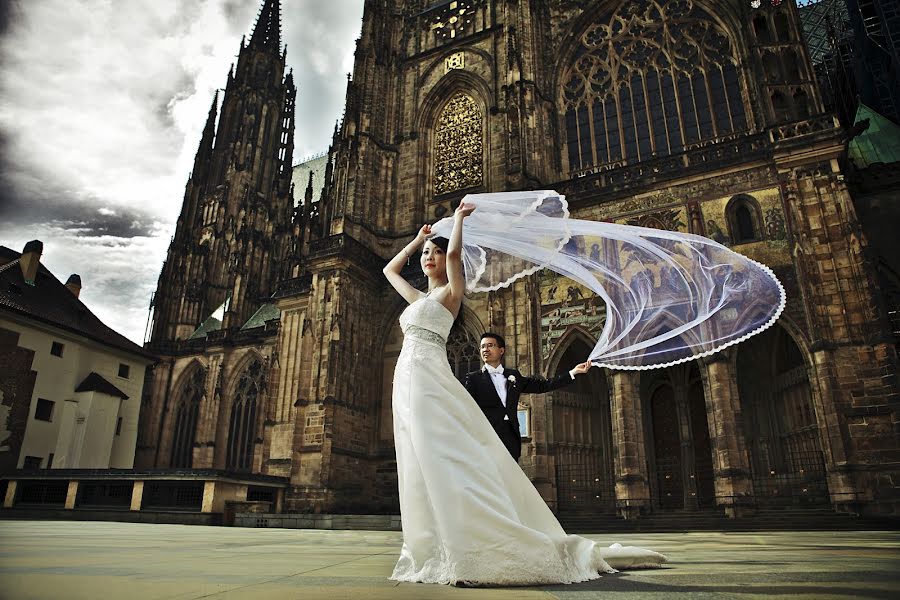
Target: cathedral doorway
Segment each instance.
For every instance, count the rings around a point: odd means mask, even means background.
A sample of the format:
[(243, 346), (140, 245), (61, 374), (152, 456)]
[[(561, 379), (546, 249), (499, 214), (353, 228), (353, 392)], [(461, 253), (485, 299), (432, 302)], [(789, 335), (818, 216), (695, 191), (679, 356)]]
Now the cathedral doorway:
[(819, 429), (812, 400), (811, 390), (804, 359), (800, 349), (783, 327), (774, 326), (737, 347), (737, 379), (754, 489), (758, 503), (762, 506), (800, 505), (807, 504), (821, 505), (829, 502), (823, 453), (821, 449)]
[(646, 374), (642, 377), (642, 395), (645, 399), (645, 438), (647, 442), (651, 495), (654, 507), (663, 510), (694, 509), (714, 506), (715, 498), (712, 453), (704, 391), (698, 366), (693, 362)]
[[(559, 513), (614, 513), (616, 504), (615, 493), (611, 415), (607, 381), (603, 370), (594, 367), (586, 375), (578, 376), (573, 384), (552, 393), (552, 451), (556, 464), (557, 505)], [(574, 339), (560, 355), (555, 372), (563, 373), (584, 360), (589, 354), (592, 346), (579, 337)]]

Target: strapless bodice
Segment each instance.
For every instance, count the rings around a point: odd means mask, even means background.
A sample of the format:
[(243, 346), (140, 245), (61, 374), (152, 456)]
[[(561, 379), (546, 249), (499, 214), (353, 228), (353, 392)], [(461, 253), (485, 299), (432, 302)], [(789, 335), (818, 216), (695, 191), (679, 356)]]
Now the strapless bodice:
[(454, 317), (446, 307), (432, 297), (426, 295), (409, 305), (400, 316), (399, 321), (405, 336), (411, 336), (442, 344), (446, 343), (447, 338), (454, 321)]

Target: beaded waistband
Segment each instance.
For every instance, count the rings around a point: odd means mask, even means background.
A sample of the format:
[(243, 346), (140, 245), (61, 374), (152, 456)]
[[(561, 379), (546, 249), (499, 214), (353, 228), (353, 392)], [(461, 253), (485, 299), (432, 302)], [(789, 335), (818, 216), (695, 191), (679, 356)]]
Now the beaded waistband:
[(413, 325), (409, 325), (404, 333), (406, 337), (408, 337), (438, 345), (442, 347), (446, 346), (446, 341), (444, 337), (439, 334), (427, 329)]

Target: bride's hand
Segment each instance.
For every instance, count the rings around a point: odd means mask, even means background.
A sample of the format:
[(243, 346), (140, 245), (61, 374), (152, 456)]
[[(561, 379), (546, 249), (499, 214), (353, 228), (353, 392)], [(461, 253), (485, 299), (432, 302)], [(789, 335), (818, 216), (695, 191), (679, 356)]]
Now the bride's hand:
[(420, 229), (416, 237), (417, 240), (424, 241), (427, 237), (431, 235), (432, 230), (432, 226), (429, 224), (424, 224)]
[(464, 218), (472, 214), (475, 209), (476, 208), (474, 204), (461, 202), (457, 208), (455, 212), (455, 216), (460, 216)]

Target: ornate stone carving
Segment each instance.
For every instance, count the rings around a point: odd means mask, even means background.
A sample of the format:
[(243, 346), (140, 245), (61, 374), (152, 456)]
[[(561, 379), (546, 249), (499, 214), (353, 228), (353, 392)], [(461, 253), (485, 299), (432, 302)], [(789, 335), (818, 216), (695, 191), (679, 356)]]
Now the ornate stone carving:
[(431, 29), (439, 40), (447, 40), (454, 39), (467, 31), (472, 23), (475, 13), (475, 6), (480, 4), (480, 0), (457, 0), (448, 3), (434, 13), (431, 19)]
[(483, 119), (481, 109), (472, 97), (460, 91), (448, 101), (439, 115), (435, 131), (434, 154), (434, 194), (438, 195), (481, 185), (483, 181), (483, 142), (482, 137)]
[(565, 106), (569, 163), (573, 172), (621, 162), (633, 163), (671, 154), (704, 140), (720, 140), (747, 128), (737, 69), (737, 60), (728, 34), (709, 14), (689, 0), (637, 0), (618, 4), (617, 9), (602, 16), (582, 34), (570, 68), (564, 77), (563, 102)]
[(449, 72), (456, 69), (465, 69), (465, 54), (462, 52), (458, 52), (453, 54), (452, 54), (445, 59), (445, 73)]

